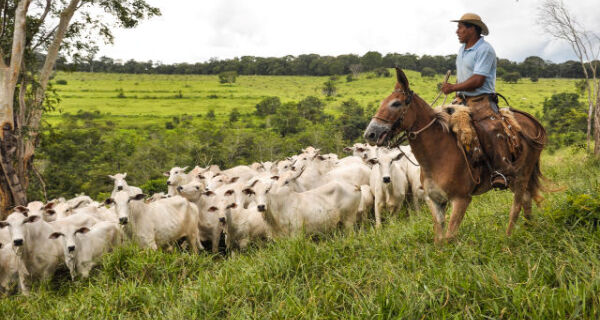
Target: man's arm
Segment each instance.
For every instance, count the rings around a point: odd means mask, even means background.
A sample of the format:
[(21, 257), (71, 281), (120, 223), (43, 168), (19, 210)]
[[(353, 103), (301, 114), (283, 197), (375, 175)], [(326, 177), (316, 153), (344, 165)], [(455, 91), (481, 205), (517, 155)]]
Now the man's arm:
[(471, 91), (476, 89), (480, 87), (484, 84), (485, 80), (485, 76), (477, 74), (475, 74), (465, 81), (461, 83), (454, 84), (446, 83), (443, 85), (441, 89), (444, 94), (447, 94), (458, 91)]

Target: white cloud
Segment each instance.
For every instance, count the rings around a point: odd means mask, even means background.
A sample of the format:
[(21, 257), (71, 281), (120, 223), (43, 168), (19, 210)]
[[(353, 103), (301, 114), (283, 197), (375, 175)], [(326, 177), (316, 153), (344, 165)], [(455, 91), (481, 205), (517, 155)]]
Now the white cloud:
[[(121, 59), (150, 60), (159, 60), (166, 63), (205, 61), (212, 57), (222, 59), (245, 55), (264, 56), (278, 56), (314, 53), (325, 55), (336, 55), (349, 53), (362, 54), (373, 49), (384, 54), (390, 52), (441, 55), (456, 53), (459, 46), (455, 33), (456, 25), (448, 20), (459, 18), (465, 11), (479, 13), (491, 30), (487, 38), (494, 47), (499, 57), (520, 61), (528, 56), (535, 55), (558, 62), (574, 58), (568, 44), (551, 39), (536, 23), (536, 10), (542, 0), (486, 1), (452, 0), (446, 1), (421, 0), (417, 1), (383, 0), (360, 1), (320, 0), (291, 1), (287, 0), (206, 0), (202, 1), (186, 0), (173, 0), (169, 1), (149, 0), (151, 4), (161, 8), (163, 16), (143, 22), (136, 30), (115, 30), (115, 45), (103, 47), (99, 54)], [(599, 6), (598, 0), (567, 2), (580, 23), (592, 30), (600, 30), (600, 20), (594, 18)]]

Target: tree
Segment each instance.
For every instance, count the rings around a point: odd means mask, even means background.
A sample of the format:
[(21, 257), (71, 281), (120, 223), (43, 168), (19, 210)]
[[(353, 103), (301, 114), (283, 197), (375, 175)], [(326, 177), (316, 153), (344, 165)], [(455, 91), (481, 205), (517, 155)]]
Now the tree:
[(241, 115), (238, 109), (239, 108), (233, 108), (230, 113), (229, 116), (229, 122), (234, 123), (232, 122), (236, 122), (240, 119), (239, 118)]
[(219, 76), (219, 82), (222, 84), (231, 84), (235, 83), (237, 76), (238, 76), (236, 71), (227, 71), (219, 73), (218, 78)]
[(365, 113), (364, 110), (357, 101), (353, 99), (342, 102), (340, 107), (341, 115), (335, 120), (335, 124), (342, 133), (344, 139), (351, 142), (362, 136), (362, 134), (368, 123), (369, 119), (365, 117)]
[(298, 108), (295, 103), (289, 102), (282, 105), (278, 108), (276, 113), (272, 117), (271, 122), (275, 130), (280, 133), (281, 136), (286, 136), (290, 134), (294, 134), (300, 132), (305, 127), (306, 121), (299, 115)]
[(436, 72), (433, 68), (429, 67), (424, 67), (421, 71), (421, 76), (424, 77), (434, 77), (436, 73)]
[(518, 81), (521, 77), (520, 73), (515, 71), (516, 72), (508, 72), (504, 74), (502, 78), (505, 82), (510, 83), (517, 83)]
[(564, 92), (565, 93), (553, 94), (550, 98), (546, 98), (543, 104), (543, 114), (541, 118), (544, 122), (550, 136), (551, 144), (556, 146), (569, 145), (584, 139), (586, 128), (586, 108), (584, 104), (579, 101), (579, 94)]
[(256, 110), (256, 115), (261, 116), (265, 116), (276, 113), (277, 109), (281, 106), (281, 102), (279, 98), (280, 97), (267, 97), (262, 100), (255, 106)]
[[(3, 85), (0, 91), (0, 208), (4, 215), (8, 207), (14, 205), (25, 205), (27, 201), (26, 192), (29, 174), (39, 139), (41, 119), (43, 112), (53, 105), (55, 97), (48, 93), (50, 77), (61, 50), (71, 53), (87, 52), (95, 47), (92, 35), (97, 35), (110, 43), (114, 39), (110, 29), (116, 26), (134, 28), (140, 20), (161, 14), (159, 9), (153, 7), (142, 0), (70, 0), (66, 1), (46, 0), (44, 5), (28, 14), (32, 0), (4, 0), (0, 10), (2, 24), (0, 31), (0, 81)], [(34, 6), (43, 5), (43, 1), (35, 1)], [(113, 17), (115, 23), (110, 23), (106, 16)]]
[(381, 66), (383, 60), (382, 55), (378, 52), (374, 51), (370, 51), (364, 54), (360, 59), (360, 64), (363, 66), (366, 71), (369, 71)]
[(597, 69), (600, 62), (598, 59), (600, 55), (600, 35), (586, 30), (580, 25), (565, 5), (562, 0), (545, 0), (539, 9), (537, 22), (544, 30), (555, 38), (567, 41), (578, 58), (585, 78), (588, 83), (587, 91), (588, 105), (587, 132), (586, 130), (587, 142), (587, 146), (589, 151), (592, 131), (592, 118), (594, 123), (594, 155), (600, 158), (600, 79), (597, 75)]
[(336, 86), (335, 81), (331, 80), (327, 80), (323, 85), (322, 92), (328, 97), (335, 95), (337, 89)]
[(312, 96), (308, 96), (299, 102), (297, 106), (299, 114), (304, 118), (314, 123), (320, 121), (324, 116), (324, 104), (319, 98)]

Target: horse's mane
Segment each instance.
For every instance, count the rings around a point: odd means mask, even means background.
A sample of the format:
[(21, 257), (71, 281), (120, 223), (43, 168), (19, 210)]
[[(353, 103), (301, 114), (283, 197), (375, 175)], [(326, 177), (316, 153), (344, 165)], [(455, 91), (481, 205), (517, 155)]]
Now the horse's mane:
[(415, 94), (415, 95), (418, 99), (415, 100), (420, 100), (420, 102), (424, 108), (428, 107), (433, 109), (435, 118), (437, 123), (439, 123), (442, 127), (443, 131), (447, 133), (450, 132), (449, 126), (450, 118), (450, 114), (449, 114), (443, 110), (442, 106), (441, 106), (434, 108), (432, 107), (425, 101), (422, 98)]

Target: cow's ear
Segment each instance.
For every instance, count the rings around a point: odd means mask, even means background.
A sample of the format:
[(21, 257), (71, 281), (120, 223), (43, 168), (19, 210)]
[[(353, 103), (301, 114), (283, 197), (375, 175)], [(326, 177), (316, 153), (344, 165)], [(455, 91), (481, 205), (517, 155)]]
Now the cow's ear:
[(373, 158), (368, 160), (369, 163), (374, 165), (379, 163), (377, 158)]
[(202, 180), (205, 179), (205, 178), (206, 177), (201, 174), (199, 174), (198, 177), (198, 179)]
[(229, 182), (230, 183), (234, 183), (240, 178), (238, 177), (234, 177), (230, 179)]
[(224, 193), (224, 195), (229, 196), (235, 193), (236, 192), (232, 189), (228, 190)]
[(37, 215), (33, 215), (31, 216), (30, 216), (23, 221), (23, 223), (32, 223), (38, 221), (40, 218), (41, 217)]
[(0, 221), (0, 229), (5, 227), (9, 226), (9, 223), (8, 223), (4, 221)]
[(349, 153), (353, 152), (353, 149), (349, 147), (345, 147), (343, 150), (344, 152)]
[(363, 152), (367, 150), (361, 147), (360, 147), (358, 148), (357, 149), (358, 152)]
[(127, 173), (125, 173), (127, 172), (123, 173), (123, 178), (124, 180), (127, 176)]
[(50, 202), (44, 206), (43, 209), (46, 210), (52, 209), (56, 204), (55, 202)]
[(395, 161), (400, 160), (404, 155), (405, 154), (401, 152), (392, 160)]
[(164, 172), (163, 175), (167, 177), (170, 177), (170, 173), (168, 172)]
[(109, 205), (115, 203), (114, 199), (112, 198), (107, 198), (104, 202), (105, 205)]
[(56, 239), (60, 237), (60, 236), (64, 236), (64, 234), (60, 232), (55, 232), (51, 234), (50, 233), (49, 239)]
[(130, 201), (133, 200), (137, 201), (142, 200), (146, 197), (146, 195), (142, 193), (138, 194), (129, 198)]
[(280, 177), (278, 176), (271, 176), (270, 179), (275, 180), (279, 180)]
[(203, 193), (202, 194), (202, 195), (209, 196), (214, 196), (215, 194), (215, 193), (211, 191), (207, 191)]
[(188, 166), (186, 166), (181, 169), (181, 170), (185, 172), (188, 168)]
[(251, 195), (255, 193), (251, 188), (247, 188), (241, 191), (243, 192), (243, 193), (247, 195)]
[(78, 229), (73, 233), (75, 234), (80, 233), (84, 234), (90, 231), (90, 229), (86, 227), (83, 227)]
[(26, 218), (28, 216), (29, 210), (29, 209), (25, 207), (20, 205), (20, 206), (15, 207), (15, 211), (16, 211), (23, 214)]
[(226, 208), (226, 209), (235, 208), (237, 207), (237, 204), (236, 203), (233, 203), (229, 204)]

